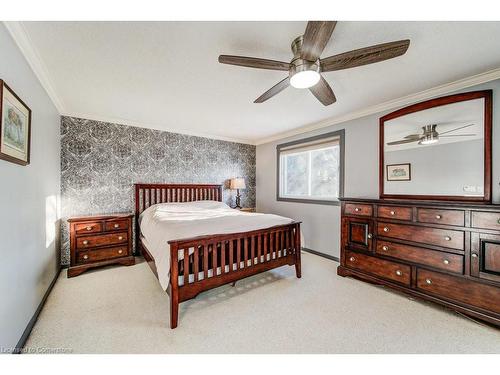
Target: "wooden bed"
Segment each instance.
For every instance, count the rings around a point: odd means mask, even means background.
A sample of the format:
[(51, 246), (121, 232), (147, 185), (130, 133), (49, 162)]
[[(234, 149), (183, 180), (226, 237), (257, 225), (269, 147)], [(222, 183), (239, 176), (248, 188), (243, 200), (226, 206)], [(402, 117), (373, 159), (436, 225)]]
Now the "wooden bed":
[[(289, 224), (246, 232), (226, 234), (216, 234), (186, 239), (169, 241), (170, 249), (170, 279), (167, 291), (170, 297), (170, 325), (172, 329), (177, 327), (179, 303), (193, 298), (201, 292), (285, 265), (295, 265), (296, 277), (301, 278), (300, 233), (300, 222), (293, 222)], [(135, 184), (136, 251), (141, 252), (158, 279), (154, 259), (142, 240), (139, 224), (139, 215), (147, 208), (157, 203), (174, 202), (189, 202), (199, 200), (207, 200), (222, 201), (222, 186), (203, 184)], [(178, 257), (179, 250), (184, 251), (184, 259), (180, 261)], [(179, 276), (183, 276), (184, 283), (179, 286)], [(198, 277), (203, 271), (203, 278)], [(190, 249), (195, 252), (189, 254)]]

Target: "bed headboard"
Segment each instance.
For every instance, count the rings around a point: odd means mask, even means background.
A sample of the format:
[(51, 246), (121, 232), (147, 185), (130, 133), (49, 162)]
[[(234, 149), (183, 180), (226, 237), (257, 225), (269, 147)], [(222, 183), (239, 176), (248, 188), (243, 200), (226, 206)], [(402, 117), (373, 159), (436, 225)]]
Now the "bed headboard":
[(135, 185), (135, 209), (136, 219), (146, 209), (154, 204), (174, 202), (189, 202), (199, 200), (209, 200), (222, 201), (222, 185), (218, 184), (153, 184), (139, 183)]

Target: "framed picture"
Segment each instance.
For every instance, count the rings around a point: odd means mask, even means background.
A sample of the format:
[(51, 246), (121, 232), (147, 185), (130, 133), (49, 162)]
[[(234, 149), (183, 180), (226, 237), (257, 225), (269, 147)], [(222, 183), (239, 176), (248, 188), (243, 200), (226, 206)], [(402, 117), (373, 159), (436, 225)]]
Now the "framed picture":
[(407, 163), (403, 164), (395, 164), (387, 165), (386, 167), (386, 171), (387, 181), (410, 181), (411, 179), (411, 165), (410, 163)]
[(3, 80), (0, 80), (0, 158), (8, 161), (22, 165), (28, 165), (30, 161), (31, 115), (31, 110), (9, 87)]

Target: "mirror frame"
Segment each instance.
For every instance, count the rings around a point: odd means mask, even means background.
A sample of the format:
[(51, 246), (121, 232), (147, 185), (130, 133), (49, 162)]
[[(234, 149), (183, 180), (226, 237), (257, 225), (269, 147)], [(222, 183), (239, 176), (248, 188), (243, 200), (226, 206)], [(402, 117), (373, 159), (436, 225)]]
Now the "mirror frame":
[[(424, 200), (443, 200), (486, 203), (491, 203), (491, 195), (492, 145), (492, 90), (483, 90), (463, 93), (446, 96), (433, 99), (405, 107), (390, 113), (380, 118), (379, 129), (379, 193), (380, 199), (401, 199)], [(440, 195), (417, 195), (395, 194), (384, 194), (384, 128), (385, 122), (405, 115), (440, 106), (470, 100), (479, 99), (484, 98), (484, 195), (480, 197), (454, 196)]]

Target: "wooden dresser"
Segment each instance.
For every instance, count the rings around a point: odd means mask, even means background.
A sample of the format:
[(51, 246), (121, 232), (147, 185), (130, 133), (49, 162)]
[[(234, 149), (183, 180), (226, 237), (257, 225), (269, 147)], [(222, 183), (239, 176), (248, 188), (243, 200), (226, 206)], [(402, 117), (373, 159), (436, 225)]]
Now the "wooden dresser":
[(71, 218), (68, 220), (70, 228), (70, 267), (67, 273), (68, 277), (77, 276), (91, 268), (113, 264), (132, 265), (136, 262), (132, 252), (132, 219), (134, 215), (132, 213), (81, 217)]
[(491, 323), (500, 327), (500, 205), (415, 201), (342, 198), (341, 265), (337, 268), (340, 276), (351, 276), (370, 282), (384, 285), (446, 306), (460, 312)]

